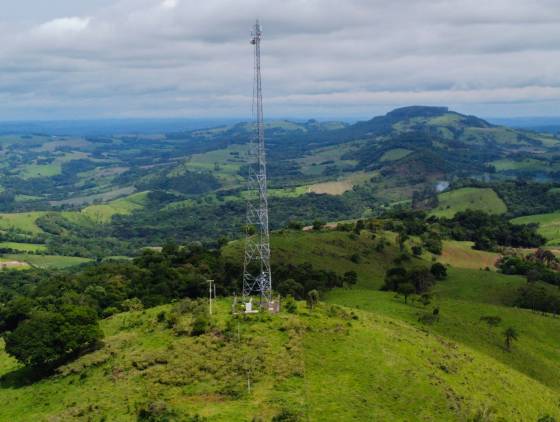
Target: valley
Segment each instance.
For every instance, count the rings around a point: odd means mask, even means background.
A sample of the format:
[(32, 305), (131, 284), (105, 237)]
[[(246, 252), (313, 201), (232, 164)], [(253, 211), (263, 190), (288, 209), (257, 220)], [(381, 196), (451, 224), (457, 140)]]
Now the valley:
[[(0, 136), (1, 154), (5, 159), (0, 170), (0, 330), (4, 339), (0, 349), (0, 393), (7, 404), (0, 407), (0, 420), (183, 421), (415, 420), (432, 421), (551, 421), (560, 419), (559, 349), (560, 277), (557, 223), (560, 206), (560, 140), (557, 135), (510, 129), (439, 107), (406, 107), (360, 123), (268, 121), (269, 193), (273, 286), (283, 303), (280, 314), (231, 315), (233, 298), (241, 289), (246, 166), (250, 126), (244, 123), (182, 132), (139, 135), (57, 136), (26, 134)], [(59, 343), (82, 340), (75, 348), (60, 350), (45, 333), (70, 334)], [(207, 311), (208, 278), (216, 282), (218, 298), (212, 316)], [(70, 328), (57, 332), (58, 323)]]

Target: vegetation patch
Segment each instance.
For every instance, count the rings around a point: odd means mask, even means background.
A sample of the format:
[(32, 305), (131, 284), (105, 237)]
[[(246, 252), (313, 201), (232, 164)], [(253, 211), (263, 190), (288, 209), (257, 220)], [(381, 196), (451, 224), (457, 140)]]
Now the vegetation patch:
[(414, 151), (402, 148), (396, 148), (387, 151), (381, 156), (380, 160), (381, 162), (394, 161), (399, 160), (407, 156), (413, 152)]
[(554, 212), (556, 213), (539, 214), (520, 217), (510, 220), (515, 224), (539, 224), (538, 232), (547, 239), (549, 245), (553, 245), (555, 246), (560, 245), (560, 212)]
[(458, 212), (468, 210), (479, 210), (487, 212), (491, 214), (502, 214), (507, 211), (507, 207), (494, 190), (488, 188), (463, 188), (443, 193), (438, 195), (439, 204), (431, 213), (436, 216), (441, 217), (452, 217)]

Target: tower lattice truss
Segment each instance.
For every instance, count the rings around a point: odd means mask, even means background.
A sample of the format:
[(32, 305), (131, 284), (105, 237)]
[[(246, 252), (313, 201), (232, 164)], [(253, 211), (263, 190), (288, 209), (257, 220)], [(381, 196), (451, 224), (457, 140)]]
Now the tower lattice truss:
[(262, 96), (261, 63), (260, 55), (262, 30), (258, 20), (252, 32), (251, 43), (254, 47), (254, 72), (253, 105), (252, 109), (254, 125), (253, 132), (249, 145), (248, 157), (249, 161), (246, 225), (245, 253), (243, 279), (243, 297), (247, 300), (250, 296), (258, 294), (263, 302), (272, 302), (272, 283), (270, 263), (270, 245), (266, 164)]

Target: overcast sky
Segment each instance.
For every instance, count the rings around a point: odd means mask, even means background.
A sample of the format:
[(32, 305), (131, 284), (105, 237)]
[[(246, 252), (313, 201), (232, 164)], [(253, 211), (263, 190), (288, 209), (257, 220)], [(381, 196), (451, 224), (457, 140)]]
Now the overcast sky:
[(486, 116), (560, 116), (560, 0), (133, 0), (20, 0), (5, 4), (0, 22), (0, 120), (145, 117), (245, 117), (250, 114), (250, 95), (252, 91), (252, 51), (248, 36), (255, 17), (260, 17), (264, 29), (263, 66), (265, 113), (268, 117), (317, 117), (362, 118), (380, 114), (398, 106), (417, 104), (447, 105), (458, 111)]

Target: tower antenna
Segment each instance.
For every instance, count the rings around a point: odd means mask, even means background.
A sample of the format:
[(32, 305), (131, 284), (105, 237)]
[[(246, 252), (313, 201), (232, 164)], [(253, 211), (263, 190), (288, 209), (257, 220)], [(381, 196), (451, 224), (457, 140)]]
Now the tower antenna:
[(246, 303), (252, 294), (260, 294), (261, 306), (272, 302), (272, 284), (270, 264), (270, 245), (267, 183), (262, 94), (261, 61), (260, 53), (261, 49), (262, 29), (258, 19), (252, 31), (251, 43), (254, 47), (254, 78), (252, 112), (254, 130), (250, 139), (248, 156), (249, 160), (249, 165), (247, 189), (246, 231), (243, 282), (243, 298)]

